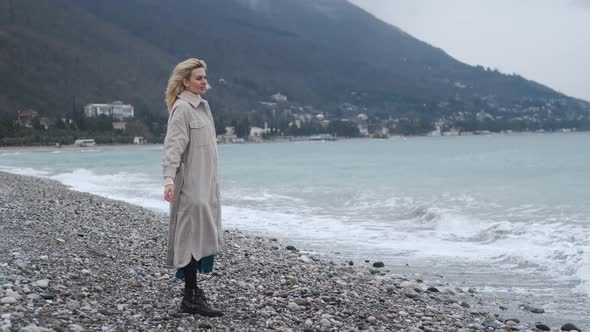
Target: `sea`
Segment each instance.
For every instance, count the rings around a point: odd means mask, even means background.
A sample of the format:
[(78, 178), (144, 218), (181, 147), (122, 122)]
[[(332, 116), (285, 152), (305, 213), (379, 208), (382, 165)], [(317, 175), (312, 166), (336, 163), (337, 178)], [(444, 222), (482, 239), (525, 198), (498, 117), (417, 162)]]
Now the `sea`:
[[(529, 134), (434, 137), (402, 137), (387, 139), (353, 139), (330, 142), (304, 142), (219, 145), (223, 225), (256, 235), (274, 237), (304, 250), (309, 255), (328, 255), (340, 264), (351, 260), (358, 266), (370, 265), (364, 260), (383, 262), (390, 273), (422, 279), (426, 282), (475, 289), (485, 300), (471, 306), (499, 313), (504, 318), (518, 317), (557, 325), (570, 322), (583, 329), (590, 329), (590, 133)], [(86, 148), (68, 148), (37, 151), (12, 149), (0, 151), (0, 171), (54, 179), (78, 191), (87, 192), (167, 213), (169, 205), (163, 200), (162, 145), (100, 146)], [(546, 314), (533, 314), (522, 310), (523, 304), (544, 308)]]

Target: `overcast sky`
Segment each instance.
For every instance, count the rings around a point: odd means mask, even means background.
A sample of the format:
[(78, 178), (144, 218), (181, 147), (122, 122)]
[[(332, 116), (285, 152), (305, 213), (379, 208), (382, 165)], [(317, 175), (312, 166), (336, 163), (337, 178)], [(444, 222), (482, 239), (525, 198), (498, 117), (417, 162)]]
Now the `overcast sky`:
[(400, 28), (417, 38), (442, 49), (460, 61), (473, 65), (479, 64), (488, 67), (495, 68), (505, 73), (516, 73), (550, 87), (565, 94), (590, 101), (590, 0), (349, 0), (379, 18)]

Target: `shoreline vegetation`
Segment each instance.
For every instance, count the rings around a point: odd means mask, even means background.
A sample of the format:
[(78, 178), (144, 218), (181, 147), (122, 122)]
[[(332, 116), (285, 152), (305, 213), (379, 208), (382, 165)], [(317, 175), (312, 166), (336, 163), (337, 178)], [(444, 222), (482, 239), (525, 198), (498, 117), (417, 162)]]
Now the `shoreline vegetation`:
[[(174, 280), (174, 271), (164, 265), (167, 234), (166, 216), (140, 207), (90, 194), (73, 191), (53, 180), (11, 174), (0, 172), (0, 331), (187, 331), (205, 329), (216, 331), (427, 331), (484, 331), (507, 330), (536, 331), (568, 329), (572, 324), (551, 328), (537, 321), (523, 321), (478, 310), (477, 302), (482, 301), (476, 289), (464, 289), (450, 285), (442, 279), (438, 281), (421, 280), (411, 276), (388, 273), (381, 262), (354, 262), (309, 253), (272, 238), (250, 235), (233, 229), (224, 231), (226, 245), (216, 258), (215, 268), (212, 274), (198, 276), (199, 282), (213, 304), (227, 314), (220, 318), (207, 318), (179, 313), (183, 283)], [(523, 309), (530, 312), (543, 312), (540, 308), (529, 307)], [(533, 317), (542, 320), (542, 314)]]

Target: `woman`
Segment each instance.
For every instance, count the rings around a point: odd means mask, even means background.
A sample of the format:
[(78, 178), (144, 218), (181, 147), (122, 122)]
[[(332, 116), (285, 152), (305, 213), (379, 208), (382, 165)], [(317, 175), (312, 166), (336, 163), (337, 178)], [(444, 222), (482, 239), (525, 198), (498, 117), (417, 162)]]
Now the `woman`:
[(218, 160), (216, 138), (213, 120), (207, 101), (201, 98), (207, 89), (206, 68), (205, 62), (192, 58), (178, 64), (173, 71), (166, 90), (166, 102), (169, 113), (167, 132), (164, 143), (163, 171), (165, 188), (163, 197), (171, 203), (167, 264), (175, 267), (184, 274), (185, 282), (184, 295), (181, 306), (181, 311), (193, 314), (197, 313), (206, 316), (223, 316), (222, 312), (209, 307), (203, 291), (197, 287), (197, 270), (203, 273), (211, 272), (213, 267), (213, 255), (219, 251), (223, 244), (221, 220), (219, 181), (217, 169)]

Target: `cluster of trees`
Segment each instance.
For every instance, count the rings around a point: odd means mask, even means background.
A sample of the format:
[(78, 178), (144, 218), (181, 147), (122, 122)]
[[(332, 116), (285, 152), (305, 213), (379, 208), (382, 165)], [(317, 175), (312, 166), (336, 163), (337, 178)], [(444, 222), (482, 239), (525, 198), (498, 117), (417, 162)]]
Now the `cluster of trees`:
[[(15, 119), (0, 119), (0, 146), (11, 146), (73, 144), (76, 139), (93, 138), (98, 144), (131, 144), (135, 136), (144, 136), (149, 142), (160, 143), (164, 140), (166, 122), (160, 121), (149, 121), (154, 119), (139, 118), (128, 121), (125, 130), (114, 130), (112, 119), (105, 116), (90, 119), (81, 117), (75, 120), (57, 121), (46, 129), (36, 117), (28, 127), (17, 125)], [(269, 132), (263, 138), (270, 138), (280, 136), (308, 136), (320, 134), (331, 134), (341, 137), (360, 137), (360, 132), (357, 123), (348, 120), (334, 119), (327, 125), (323, 125), (318, 121), (305, 121), (296, 126), (293, 116), (287, 113), (276, 114), (276, 112), (252, 111), (248, 113), (235, 113), (213, 112), (217, 135), (225, 133), (227, 125), (233, 127), (237, 137), (245, 138), (249, 136), (251, 127), (263, 127), (267, 125)], [(541, 121), (514, 119), (488, 119), (481, 121), (471, 117), (471, 119), (444, 123), (443, 131), (454, 129), (471, 132), (480, 131), (500, 132), (505, 130), (520, 131), (535, 131), (539, 130), (552, 131), (568, 128), (580, 130), (590, 130), (590, 119), (581, 120), (577, 119), (573, 120), (548, 119)], [(391, 134), (404, 135), (424, 135), (434, 130), (436, 118), (429, 115), (416, 115), (401, 118), (394, 124), (387, 125), (378, 118), (372, 118), (369, 127), (374, 131), (385, 125), (389, 128)]]
[(360, 136), (360, 132), (356, 123), (339, 119), (332, 120), (327, 126), (323, 126), (317, 121), (310, 121), (300, 122), (298, 127), (295, 124), (295, 117), (289, 112), (280, 112), (268, 110), (257, 110), (244, 113), (214, 112), (214, 118), (217, 134), (223, 134), (227, 126), (234, 127), (234, 131), (237, 137), (242, 138), (246, 138), (249, 136), (251, 127), (256, 127), (263, 128), (266, 126), (269, 130), (269, 134), (265, 135), (265, 139), (277, 136), (308, 136), (327, 133), (343, 137), (356, 137)]
[(0, 146), (20, 146), (43, 145), (54, 145), (58, 144), (63, 145), (73, 144), (76, 139), (87, 138), (94, 138), (97, 143), (102, 144), (119, 144), (132, 143), (134, 136), (117, 130), (103, 131), (86, 131), (73, 128), (64, 128), (52, 127), (47, 129), (37, 126), (31, 128), (18, 126), (11, 124), (5, 124), (0, 126)]
[(58, 144), (63, 145), (73, 144), (77, 139), (88, 138), (93, 138), (98, 144), (127, 144), (132, 143), (135, 136), (141, 136), (145, 137), (149, 140), (159, 140), (158, 136), (152, 134), (152, 129), (141, 120), (133, 120), (128, 122), (125, 130), (115, 130), (113, 127), (113, 120), (105, 115), (97, 118), (89, 119), (81, 117), (76, 120), (71, 119), (66, 121), (58, 120), (54, 121), (51, 125), (46, 128), (40, 122), (39, 117), (34, 118), (30, 123), (30, 126), (22, 126), (16, 123), (14, 119), (5, 118), (0, 121), (0, 146), (54, 145)]

